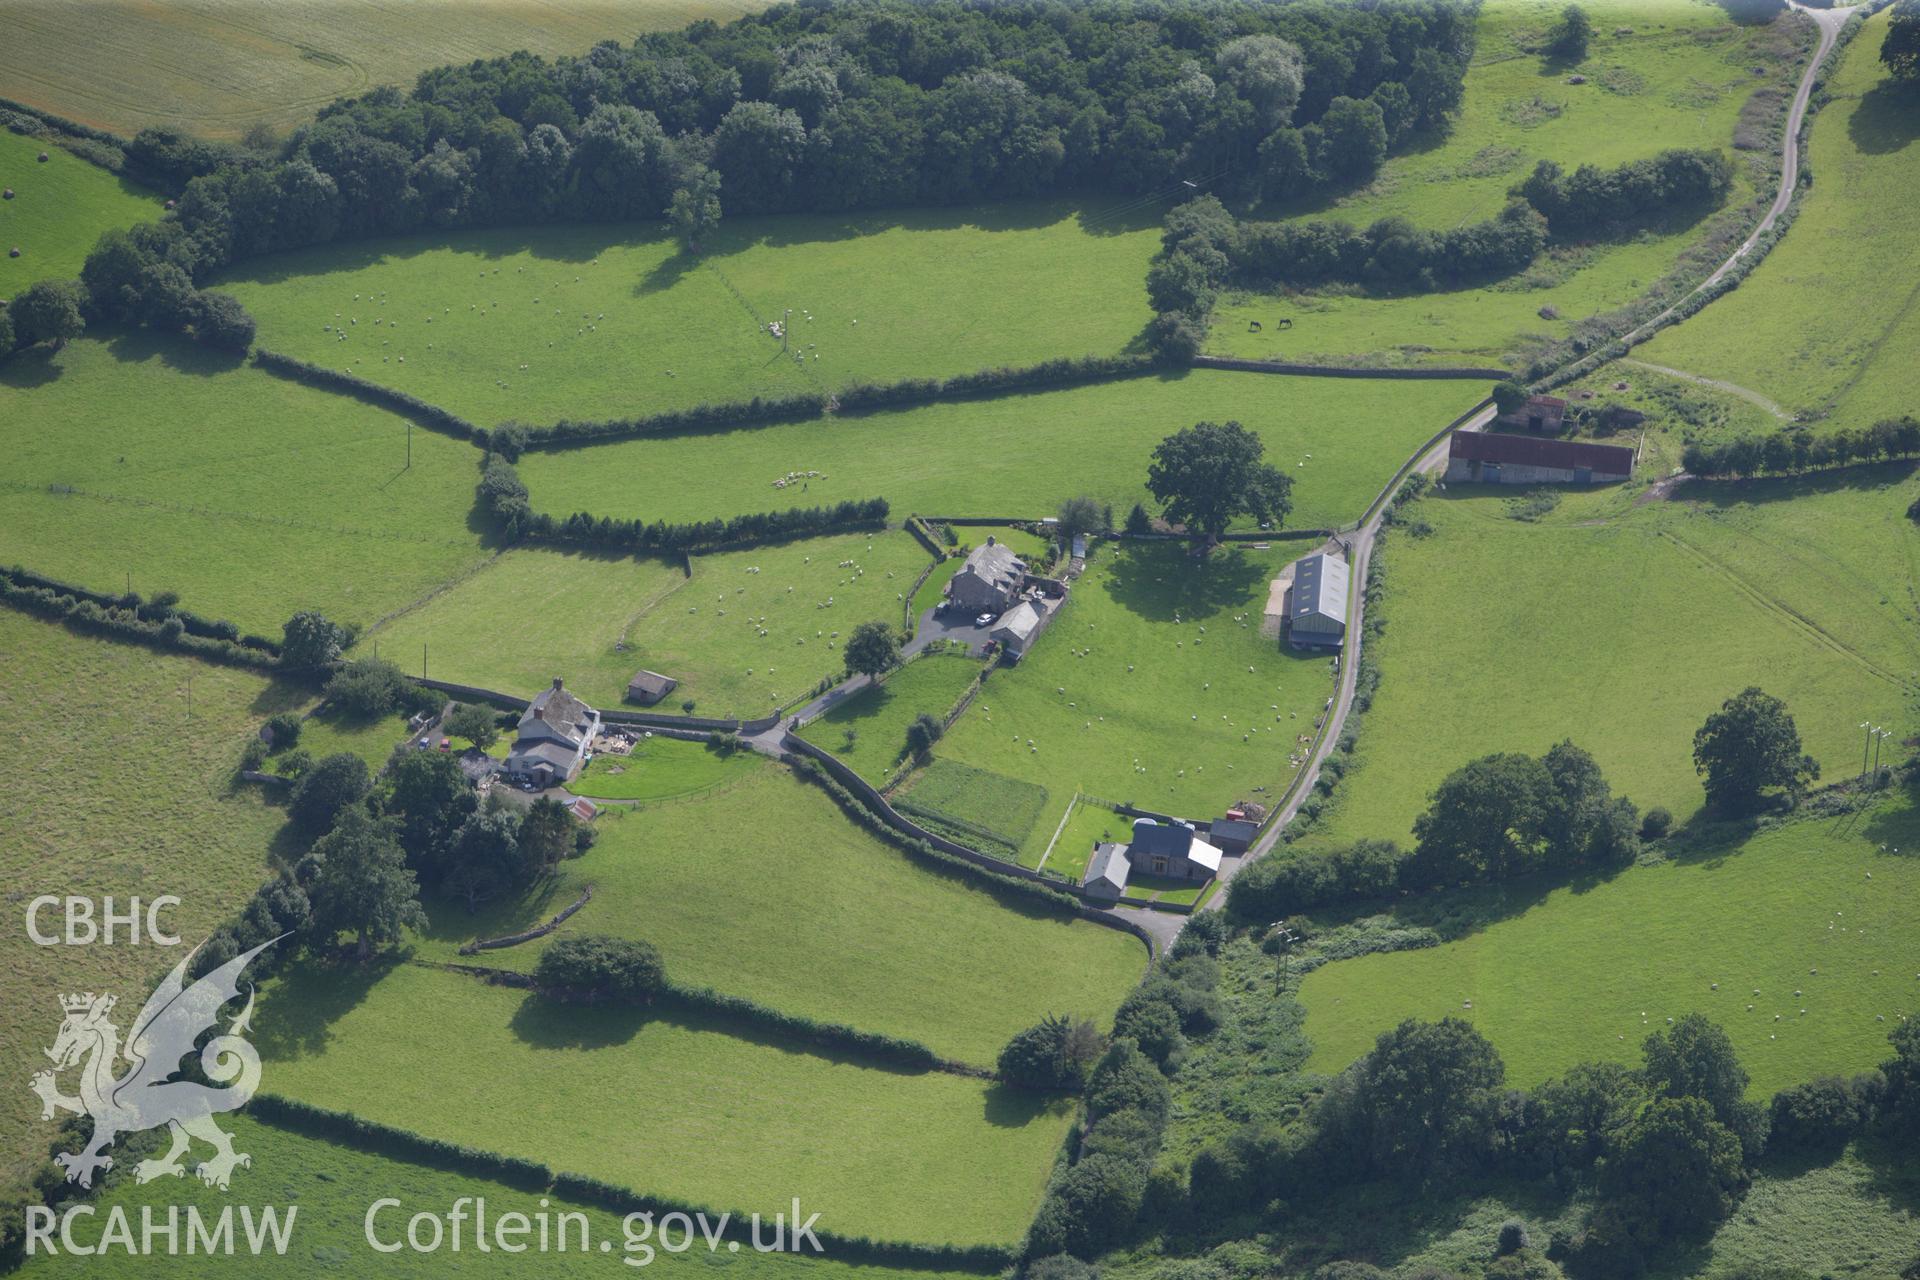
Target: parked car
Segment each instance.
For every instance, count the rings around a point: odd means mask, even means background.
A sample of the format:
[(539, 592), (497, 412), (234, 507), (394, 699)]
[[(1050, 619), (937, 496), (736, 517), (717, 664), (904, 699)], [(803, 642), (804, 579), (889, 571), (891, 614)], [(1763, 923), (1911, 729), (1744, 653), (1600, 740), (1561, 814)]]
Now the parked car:
[(980, 613), (974, 620), (974, 625), (978, 627), (984, 627), (988, 625), (993, 621), (995, 616), (991, 613)]

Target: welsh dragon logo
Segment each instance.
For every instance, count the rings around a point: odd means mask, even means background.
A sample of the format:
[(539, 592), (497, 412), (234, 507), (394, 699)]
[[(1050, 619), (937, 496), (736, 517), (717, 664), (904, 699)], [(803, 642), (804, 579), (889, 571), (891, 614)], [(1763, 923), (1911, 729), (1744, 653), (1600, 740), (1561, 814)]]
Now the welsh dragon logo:
[[(181, 1160), (195, 1138), (214, 1147), (214, 1154), (194, 1169), (206, 1185), (226, 1190), (234, 1167), (250, 1167), (250, 1156), (234, 1151), (232, 1137), (213, 1122), (214, 1115), (240, 1108), (258, 1089), (262, 1069), (257, 1052), (243, 1036), (250, 1028), (254, 991), (249, 983), (246, 1006), (222, 1034), (214, 1035), (198, 1052), (199, 1068), (210, 1084), (177, 1078), (201, 1034), (215, 1027), (220, 1008), (240, 995), (238, 978), (249, 962), (277, 938), (238, 956), (189, 985), (185, 979), (192, 952), (178, 964), (149, 997), (121, 1047), (119, 1029), (110, 1019), (117, 998), (91, 993), (61, 996), (65, 1016), (53, 1046), (45, 1051), (54, 1068), (35, 1073), (29, 1086), (43, 1101), (42, 1120), (52, 1119), (58, 1110), (92, 1117), (93, 1135), (80, 1151), (55, 1155), (68, 1180), (90, 1188), (95, 1172), (112, 1168), (110, 1149), (119, 1137), (167, 1125), (172, 1145), (162, 1159), (141, 1161), (134, 1170), (137, 1182), (186, 1173)], [(61, 1093), (57, 1075), (78, 1067), (78, 1097)], [(122, 1076), (113, 1074), (122, 1054), (130, 1065)]]

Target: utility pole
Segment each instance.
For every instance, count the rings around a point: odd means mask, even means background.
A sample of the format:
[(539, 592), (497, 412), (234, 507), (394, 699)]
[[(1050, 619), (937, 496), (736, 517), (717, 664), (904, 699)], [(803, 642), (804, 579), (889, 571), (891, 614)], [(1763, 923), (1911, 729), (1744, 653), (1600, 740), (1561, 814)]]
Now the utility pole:
[(191, 722), (192, 712), (192, 676), (190, 673), (187, 677), (186, 689), (187, 691), (187, 720)]
[(1290, 974), (1290, 961), (1292, 947), (1300, 940), (1298, 933), (1281, 922), (1276, 922), (1272, 927), (1268, 937), (1277, 943), (1278, 957), (1275, 981), (1275, 996), (1280, 995), (1284, 989), (1285, 980)]
[(410, 419), (406, 422), (406, 464), (404, 469), (410, 470), (411, 464), (411, 439), (412, 423)]
[(783, 354), (788, 352), (789, 343), (791, 308), (787, 308), (783, 313), (782, 328), (782, 348)]
[(1873, 729), (1869, 722), (1861, 722), (1860, 727), (1867, 732), (1863, 744), (1863, 757), (1862, 768), (1860, 772), (1860, 781), (1863, 785), (1867, 774), (1869, 756), (1873, 737)]
[(427, 658), (427, 644), (423, 641), (422, 650), (422, 679), (427, 678), (428, 671)]

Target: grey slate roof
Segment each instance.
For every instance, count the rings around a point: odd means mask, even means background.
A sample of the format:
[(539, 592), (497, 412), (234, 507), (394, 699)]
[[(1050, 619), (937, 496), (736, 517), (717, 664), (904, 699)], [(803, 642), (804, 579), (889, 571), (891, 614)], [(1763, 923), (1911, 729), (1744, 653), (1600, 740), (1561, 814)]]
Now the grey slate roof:
[(561, 681), (556, 679), (553, 684), (534, 698), (519, 720), (518, 736), (556, 737), (578, 744), (588, 735), (594, 714), (587, 705), (562, 687)]
[(1130, 864), (1125, 846), (1112, 843), (1102, 843), (1097, 845), (1082, 882), (1085, 886), (1104, 881), (1117, 891), (1125, 888), (1130, 870)]
[(578, 752), (559, 743), (550, 741), (538, 741), (521, 745), (517, 743), (510, 753), (507, 762), (507, 771), (516, 773), (529, 772), (536, 766), (543, 763), (549, 765), (555, 772), (564, 774), (572, 767)]
[(1344, 626), (1348, 611), (1349, 568), (1343, 559), (1323, 553), (1315, 553), (1296, 562), (1292, 601), (1291, 618), (1295, 620), (1315, 615)]
[(1132, 850), (1137, 855), (1186, 856), (1196, 833), (1189, 827), (1176, 824), (1161, 824), (1148, 819), (1135, 819), (1132, 830)]
[(990, 539), (974, 549), (967, 558), (959, 574), (969, 574), (999, 590), (1010, 593), (1018, 590), (1024, 581), (1027, 565), (1005, 544), (994, 540)]

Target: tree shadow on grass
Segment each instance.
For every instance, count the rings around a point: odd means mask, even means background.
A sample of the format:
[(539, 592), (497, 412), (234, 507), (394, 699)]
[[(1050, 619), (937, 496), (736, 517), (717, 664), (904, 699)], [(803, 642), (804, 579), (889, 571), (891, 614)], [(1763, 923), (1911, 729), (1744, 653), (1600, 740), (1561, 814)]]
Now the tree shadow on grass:
[(1017, 1129), (1025, 1127), (1041, 1117), (1063, 1112), (1074, 1104), (1062, 1095), (1051, 1095), (1013, 1088), (1001, 1083), (994, 1083), (985, 1090), (983, 1118), (992, 1127)]
[(902, 1076), (929, 1075), (925, 1069), (882, 1062), (868, 1055), (811, 1042), (796, 1035), (777, 1031), (750, 1018), (706, 1009), (666, 997), (649, 1006), (560, 1002), (530, 992), (522, 1001), (508, 1023), (516, 1038), (537, 1048), (601, 1050), (629, 1044), (641, 1037), (650, 1026), (717, 1035), (787, 1054)]
[(227, 352), (212, 351), (177, 335), (159, 333), (146, 329), (112, 329), (94, 334), (104, 339), (108, 350), (122, 364), (145, 364), (156, 360), (173, 372), (209, 377), (233, 371), (245, 364), (245, 357)]
[(1920, 1213), (1920, 1164), (1916, 1164), (1911, 1146), (1889, 1137), (1876, 1135), (1856, 1141), (1853, 1152), (1869, 1170), (1869, 1189), (1910, 1216)]
[(22, 391), (34, 389), (57, 380), (63, 375), (64, 369), (57, 359), (59, 352), (44, 344), (22, 349), (6, 360), (0, 360), (0, 386)]
[(1849, 137), (1855, 147), (1866, 155), (1887, 155), (1903, 150), (1920, 132), (1920, 87), (1887, 81), (1863, 94), (1848, 123)]
[(285, 970), (275, 979), (268, 997), (258, 1003), (252, 1038), (262, 1057), (272, 1062), (325, 1051), (332, 1039), (331, 1026), (360, 1004), (376, 984), (406, 959), (403, 953), (389, 950), (362, 964), (350, 960), (306, 958)]
[[(1263, 603), (1270, 567), (1234, 546), (1225, 546), (1204, 557), (1195, 557), (1184, 543), (1167, 542), (1119, 546), (1099, 585), (1119, 605), (1147, 622), (1172, 623), (1177, 616), (1184, 623), (1202, 623), (1219, 615), (1257, 607)], [(1275, 642), (1281, 654), (1299, 654)]]

